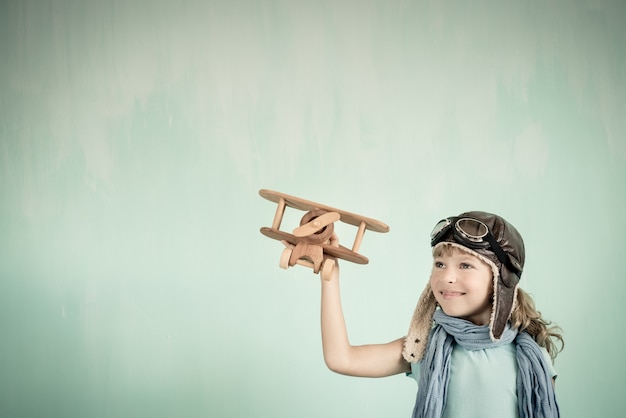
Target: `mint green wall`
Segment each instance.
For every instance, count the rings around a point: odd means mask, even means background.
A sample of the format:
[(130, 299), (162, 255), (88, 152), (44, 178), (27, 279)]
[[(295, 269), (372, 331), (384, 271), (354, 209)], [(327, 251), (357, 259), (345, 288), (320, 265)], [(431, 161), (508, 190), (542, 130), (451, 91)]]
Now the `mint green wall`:
[[(4, 417), (409, 417), (416, 384), (403, 376), (372, 380), (339, 376), (327, 370), (322, 360), (319, 326), (319, 278), (306, 268), (278, 269), (281, 244), (263, 237), (258, 229), (271, 224), (275, 205), (257, 196), (260, 188), (276, 189), (382, 220), (391, 226), (390, 234), (367, 233), (361, 251), (372, 260), (367, 267), (342, 263), (344, 307), (352, 343), (385, 342), (403, 335), (430, 268), (428, 234), (438, 219), (474, 208), (500, 213), (514, 223), (525, 237), (528, 255), (523, 287), (533, 294), (542, 313), (563, 327), (568, 345), (555, 364), (560, 373), (557, 389), (563, 417), (621, 416), (625, 374), (623, 317), (626, 191), (626, 4), (620, 1), (476, 2), (378, 1), (183, 1), (85, 2), (0, 1), (0, 415)], [(346, 242), (354, 230), (340, 230)]]

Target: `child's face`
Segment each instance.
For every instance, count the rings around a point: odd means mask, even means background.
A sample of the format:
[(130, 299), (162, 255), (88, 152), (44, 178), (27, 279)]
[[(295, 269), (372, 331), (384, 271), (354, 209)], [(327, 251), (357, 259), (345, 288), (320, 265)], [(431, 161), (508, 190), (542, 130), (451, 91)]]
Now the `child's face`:
[(452, 251), (444, 251), (441, 255), (435, 256), (430, 281), (431, 288), (437, 301), (445, 313), (450, 316), (466, 319), (477, 325), (485, 325), (489, 323), (491, 314), (493, 288), (492, 271), (490, 266), (475, 256), (458, 249), (452, 249)]

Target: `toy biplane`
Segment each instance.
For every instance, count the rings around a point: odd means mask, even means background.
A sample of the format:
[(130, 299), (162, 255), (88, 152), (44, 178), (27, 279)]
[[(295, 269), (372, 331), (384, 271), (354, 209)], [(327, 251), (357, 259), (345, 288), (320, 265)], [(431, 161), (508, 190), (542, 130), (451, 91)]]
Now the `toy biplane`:
[[(383, 233), (389, 231), (389, 226), (379, 221), (289, 195), (269, 190), (263, 189), (258, 192), (262, 197), (278, 204), (271, 228), (264, 227), (260, 229), (261, 233), (270, 238), (281, 241), (286, 246), (280, 258), (279, 267), (286, 269), (297, 264), (312, 268), (315, 274), (321, 273), (321, 277), (325, 280), (330, 280), (335, 266), (335, 259), (337, 258), (360, 264), (366, 264), (370, 261), (358, 252), (366, 229)], [(358, 227), (354, 242), (351, 249), (331, 242), (336, 220)], [(298, 226), (290, 233), (280, 229), (286, 207), (306, 211)]]

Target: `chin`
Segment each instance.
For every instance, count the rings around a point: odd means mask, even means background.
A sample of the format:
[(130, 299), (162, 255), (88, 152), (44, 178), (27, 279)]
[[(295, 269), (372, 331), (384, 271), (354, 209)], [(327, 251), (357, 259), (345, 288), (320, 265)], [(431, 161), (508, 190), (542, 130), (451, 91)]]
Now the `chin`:
[(446, 309), (440, 305), (444, 313), (450, 317), (454, 317), (465, 320), (474, 324), (478, 326), (488, 325), (490, 320), (489, 318), (482, 318), (480, 315), (468, 313), (469, 312), (457, 309)]

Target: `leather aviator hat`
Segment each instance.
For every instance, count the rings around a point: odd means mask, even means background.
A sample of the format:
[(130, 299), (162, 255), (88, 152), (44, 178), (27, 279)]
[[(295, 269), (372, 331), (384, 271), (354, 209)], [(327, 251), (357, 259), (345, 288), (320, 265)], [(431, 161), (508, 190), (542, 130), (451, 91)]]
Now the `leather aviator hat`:
[[(485, 212), (472, 211), (442, 220), (436, 225), (431, 234), (431, 244), (434, 253), (441, 246), (450, 245), (472, 254), (492, 267), (494, 292), (492, 311), (489, 326), (491, 340), (496, 341), (501, 338), (515, 305), (516, 295), (524, 264), (525, 254), (523, 239), (517, 230), (501, 216)], [(416, 362), (421, 360), (426, 349), (428, 338), (433, 322), (433, 315), (437, 307), (437, 303), (429, 282), (421, 295), (411, 321), (408, 335), (404, 343), (403, 356), (409, 362)]]

